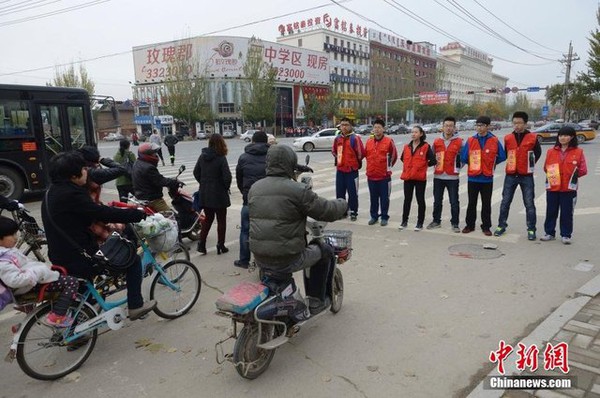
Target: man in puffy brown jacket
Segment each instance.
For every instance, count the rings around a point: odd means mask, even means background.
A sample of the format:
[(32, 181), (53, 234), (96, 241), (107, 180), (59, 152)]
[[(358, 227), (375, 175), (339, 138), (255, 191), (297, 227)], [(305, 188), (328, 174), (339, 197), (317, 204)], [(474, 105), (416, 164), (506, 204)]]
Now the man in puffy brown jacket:
[(332, 251), (330, 246), (315, 242), (307, 245), (305, 235), (307, 216), (316, 220), (331, 222), (342, 218), (347, 211), (348, 205), (344, 199), (327, 200), (320, 197), (305, 184), (295, 181), (294, 171), (297, 166), (297, 155), (289, 146), (276, 145), (269, 148), (266, 158), (266, 177), (254, 183), (249, 192), (248, 199), (250, 218), (250, 248), (259, 267), (267, 269), (284, 277), (300, 270), (310, 268), (310, 275), (305, 281), (306, 293), (311, 299), (311, 313), (317, 313), (328, 307), (330, 298), (326, 296), (326, 283), (330, 276)]

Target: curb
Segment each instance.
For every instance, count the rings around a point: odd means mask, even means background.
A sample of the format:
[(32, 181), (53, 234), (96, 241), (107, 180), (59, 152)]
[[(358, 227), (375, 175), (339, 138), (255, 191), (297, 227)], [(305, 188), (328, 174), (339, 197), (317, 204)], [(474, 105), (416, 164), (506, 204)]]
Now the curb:
[[(568, 322), (593, 298), (600, 293), (600, 275), (598, 275), (578, 289), (575, 293), (575, 298), (566, 301), (553, 312), (527, 336), (523, 338), (520, 342), (528, 346), (535, 344), (541, 346), (559, 332), (564, 325)], [(482, 380), (467, 396), (467, 398), (500, 398), (505, 394), (505, 390), (493, 390), (483, 389), (484, 381)], [(514, 374), (516, 375), (520, 373), (516, 368), (516, 361), (508, 361), (505, 365), (505, 374), (509, 375)], [(484, 377), (496, 376), (500, 375), (495, 367), (494, 369)], [(515, 354), (513, 351), (508, 358), (511, 359)]]

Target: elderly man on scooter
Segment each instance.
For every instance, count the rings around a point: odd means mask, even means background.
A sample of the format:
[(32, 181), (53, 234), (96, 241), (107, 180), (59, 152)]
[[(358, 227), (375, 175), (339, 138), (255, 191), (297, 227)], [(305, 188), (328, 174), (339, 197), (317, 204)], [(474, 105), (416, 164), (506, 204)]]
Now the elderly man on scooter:
[(285, 278), (297, 271), (310, 268), (309, 278), (305, 276), (306, 295), (310, 298), (310, 310), (313, 315), (329, 307), (331, 298), (327, 296), (327, 282), (331, 277), (333, 250), (331, 246), (316, 241), (306, 245), (306, 218), (310, 217), (319, 221), (333, 221), (341, 219), (348, 211), (348, 203), (343, 199), (327, 200), (320, 197), (303, 183), (296, 181), (297, 155), (289, 146), (275, 145), (269, 148), (266, 157), (266, 177), (254, 183), (249, 191), (248, 198), (250, 221), (250, 248), (259, 267)]

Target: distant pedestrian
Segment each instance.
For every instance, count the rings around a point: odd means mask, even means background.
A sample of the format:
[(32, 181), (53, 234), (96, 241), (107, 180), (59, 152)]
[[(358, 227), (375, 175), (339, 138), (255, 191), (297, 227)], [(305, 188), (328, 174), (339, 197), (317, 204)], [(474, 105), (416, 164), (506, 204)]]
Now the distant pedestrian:
[(508, 225), (507, 221), (511, 204), (517, 187), (521, 188), (526, 214), (527, 234), (528, 240), (532, 241), (536, 240), (536, 216), (535, 199), (534, 178), (533, 174), (535, 165), (541, 156), (541, 147), (537, 139), (537, 134), (529, 132), (526, 127), (528, 116), (525, 112), (518, 111), (513, 114), (513, 120), (514, 131), (503, 138), (507, 157), (506, 166), (506, 173), (504, 181), (498, 226), (494, 232), (494, 236), (500, 236), (504, 234)]
[(340, 133), (335, 137), (332, 149), (336, 167), (336, 198), (346, 199), (347, 193), (351, 221), (356, 221), (358, 213), (358, 190), (359, 178), (358, 171), (362, 166), (364, 150), (361, 139), (353, 130), (350, 119), (343, 117), (340, 122)]
[[(392, 138), (384, 134), (385, 125), (382, 119), (378, 119), (373, 122), (373, 136), (367, 140), (365, 147), (365, 158), (367, 162), (366, 171), (367, 180), (370, 194), (370, 214), (371, 218), (367, 224), (374, 225), (381, 216), (380, 226), (387, 226), (389, 218), (388, 214), (390, 199), (392, 167), (396, 164), (397, 159), (397, 151), (394, 142)], [(379, 211), (381, 206), (381, 214)]]
[(563, 244), (571, 244), (573, 228), (573, 214), (577, 199), (578, 179), (587, 174), (586, 160), (582, 149), (578, 147), (575, 130), (570, 126), (563, 126), (558, 132), (557, 139), (554, 147), (549, 149), (547, 153), (544, 168), (546, 175), (546, 197), (547, 203), (545, 224), (544, 222), (545, 235), (539, 240), (544, 241), (550, 241), (555, 239), (556, 223), (560, 211), (560, 233)]
[(432, 146), (434, 155), (436, 159), (436, 165), (434, 170), (433, 189), (434, 200), (433, 209), (433, 220), (427, 227), (427, 229), (433, 229), (441, 227), (441, 218), (443, 203), (444, 190), (447, 189), (451, 211), (451, 217), (450, 221), (454, 232), (459, 234), (459, 213), (460, 209), (459, 194), (459, 172), (462, 165), (460, 158), (463, 140), (455, 134), (456, 121), (454, 117), (448, 117), (444, 118), (442, 136), (435, 139)]
[(154, 129), (153, 133), (150, 135), (149, 139), (150, 143), (156, 144), (159, 148), (156, 152), (161, 161), (163, 166), (165, 166), (164, 157), (163, 158), (162, 147), (162, 142), (161, 137), (157, 129)]
[(175, 145), (179, 142), (176, 136), (175, 136), (170, 130), (164, 140), (164, 142), (167, 147), (169, 153), (171, 165), (174, 166), (175, 160)]
[(506, 155), (503, 147), (496, 136), (487, 130), (492, 120), (486, 116), (481, 116), (476, 119), (475, 125), (477, 132), (474, 136), (469, 137), (461, 152), (461, 162), (468, 165), (468, 202), (466, 218), (466, 226), (463, 228), (462, 233), (469, 233), (474, 231), (477, 215), (477, 203), (480, 194), (482, 203), (481, 212), (481, 228), (484, 235), (491, 236), (491, 200), (493, 189), (493, 176), (496, 165), (506, 160)]
[(253, 184), (266, 176), (266, 157), (269, 147), (267, 134), (262, 131), (256, 131), (252, 137), (252, 142), (244, 148), (244, 153), (239, 156), (236, 168), (236, 178), (237, 186), (242, 194), (243, 204), (241, 211), (240, 246), (239, 260), (234, 261), (235, 266), (247, 269), (250, 262), (250, 250), (249, 241), (250, 221), (248, 205), (248, 192)]
[(427, 167), (436, 165), (436, 159), (430, 146), (426, 141), (426, 134), (420, 125), (412, 127), (411, 136), (411, 141), (405, 145), (401, 157), (403, 164), (403, 170), (400, 177), (404, 182), (404, 200), (403, 207), (402, 222), (399, 228), (401, 231), (407, 227), (413, 195), (415, 193), (418, 209), (417, 222), (414, 231), (422, 231), (426, 212), (425, 193), (427, 178)]
[(120, 147), (116, 154), (114, 155), (113, 160), (117, 163), (121, 165), (127, 170), (127, 174), (121, 176), (116, 179), (115, 183), (120, 200), (127, 202), (129, 194), (134, 194), (132, 179), (131, 175), (133, 171), (133, 165), (135, 164), (136, 158), (134, 154), (130, 150), (130, 142), (124, 139), (120, 141)]
[(134, 146), (138, 146), (139, 144), (139, 137), (137, 133), (138, 132), (133, 132), (131, 136), (131, 139)]

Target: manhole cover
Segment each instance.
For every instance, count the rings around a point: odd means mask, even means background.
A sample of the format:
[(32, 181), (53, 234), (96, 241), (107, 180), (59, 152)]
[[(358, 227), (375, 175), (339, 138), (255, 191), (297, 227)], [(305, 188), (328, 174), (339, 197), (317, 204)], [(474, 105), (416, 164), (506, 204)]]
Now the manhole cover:
[(496, 249), (485, 249), (483, 245), (473, 244), (458, 244), (448, 247), (449, 254), (455, 256), (464, 258), (475, 259), (492, 259), (501, 257), (503, 254), (500, 250)]

